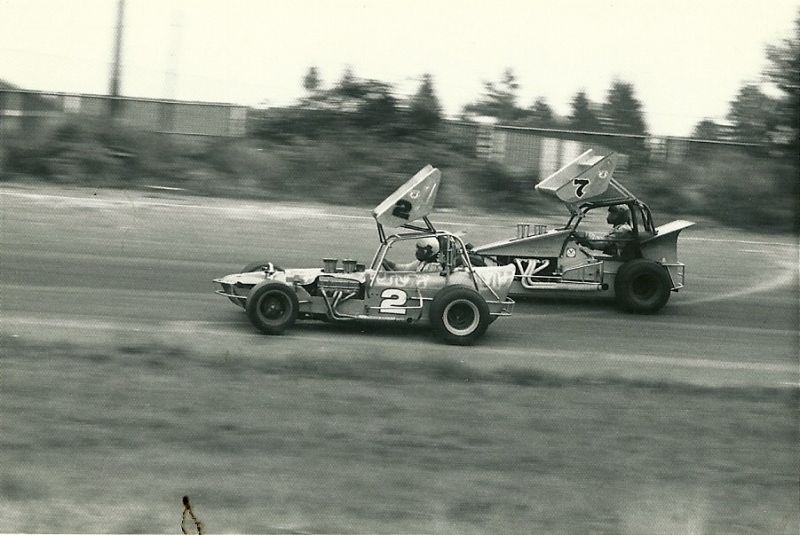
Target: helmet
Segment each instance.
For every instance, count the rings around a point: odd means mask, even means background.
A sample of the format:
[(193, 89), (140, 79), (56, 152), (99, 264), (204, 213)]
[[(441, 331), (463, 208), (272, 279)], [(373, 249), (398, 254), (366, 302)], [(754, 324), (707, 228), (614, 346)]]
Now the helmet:
[(422, 238), (416, 241), (416, 248), (417, 248), (415, 256), (420, 261), (425, 261), (432, 260), (439, 251), (440, 247), (439, 242), (435, 237), (429, 237), (427, 238)]
[(613, 205), (608, 207), (608, 211), (607, 222), (612, 225), (630, 224), (630, 213), (628, 208), (624, 205)]

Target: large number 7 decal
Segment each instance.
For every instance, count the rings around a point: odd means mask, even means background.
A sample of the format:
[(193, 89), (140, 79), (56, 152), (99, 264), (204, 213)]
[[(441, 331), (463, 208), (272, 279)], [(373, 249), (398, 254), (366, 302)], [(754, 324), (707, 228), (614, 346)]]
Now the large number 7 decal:
[(383, 298), (380, 305), (380, 313), (399, 314), (406, 314), (405, 305), (407, 301), (407, 295), (405, 291), (393, 288), (386, 288), (381, 294), (381, 298)]
[(580, 178), (576, 178), (572, 181), (577, 187), (576, 192), (576, 196), (580, 198), (584, 195), (585, 189), (590, 183), (590, 179)]

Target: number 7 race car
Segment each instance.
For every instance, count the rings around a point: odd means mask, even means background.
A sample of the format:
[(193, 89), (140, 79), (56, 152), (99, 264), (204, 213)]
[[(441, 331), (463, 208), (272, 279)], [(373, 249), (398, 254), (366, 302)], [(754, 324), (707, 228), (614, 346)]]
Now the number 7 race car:
[[(514, 278), (514, 265), (473, 266), (466, 246), (460, 237), (446, 231), (437, 231), (428, 218), (439, 189), (441, 172), (427, 165), (373, 210), (380, 244), (371, 262), (367, 265), (344, 259), (340, 268), (338, 259), (324, 259), (322, 268), (282, 269), (269, 262), (257, 262), (244, 267), (241, 272), (213, 280), (222, 288), (216, 292), (244, 309), (253, 325), (266, 334), (279, 334), (293, 325), (298, 318), (340, 322), (360, 320), (430, 324), (445, 342), (458, 345), (470, 345), (483, 335), (490, 323), (499, 317), (511, 315), (514, 303), (507, 295)], [(390, 252), (432, 237), (438, 251), (431, 261), (417, 269), (403, 266), (388, 259)], [(384, 227), (403, 228), (409, 231), (387, 236)]]
[[(545, 225), (535, 225), (531, 235), (529, 225), (517, 225), (517, 237), (477, 247), (472, 251), (496, 266), (513, 265), (515, 269), (514, 282), (510, 291), (511, 296), (528, 295), (553, 291), (613, 293), (618, 304), (629, 312), (654, 313), (666, 304), (672, 292), (683, 288), (685, 283), (685, 265), (677, 260), (677, 239), (680, 231), (695, 224), (681, 219), (655, 228), (649, 208), (612, 177), (618, 155), (596, 156), (589, 150), (538, 184), (535, 188), (542, 193), (559, 199), (569, 210), (571, 217), (565, 226), (547, 231)], [(594, 245), (578, 227), (591, 211), (602, 208), (627, 214), (628, 223), (596, 241), (604, 245), (603, 250), (594, 250)]]

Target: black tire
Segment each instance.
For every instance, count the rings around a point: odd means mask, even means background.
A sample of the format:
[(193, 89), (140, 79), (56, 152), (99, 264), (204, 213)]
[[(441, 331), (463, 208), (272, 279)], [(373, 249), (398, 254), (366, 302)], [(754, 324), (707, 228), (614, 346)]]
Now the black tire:
[[(243, 267), (240, 273), (248, 273), (261, 270), (265, 267), (271, 262), (268, 261), (262, 261), (258, 262), (253, 262), (248, 264)], [(277, 270), (277, 266), (272, 266)]]
[(466, 346), (471, 345), (484, 334), (490, 322), (489, 308), (482, 296), (470, 288), (459, 286), (451, 286), (440, 291), (434, 298), (430, 307), (429, 316), (432, 326), (439, 337), (449, 344)]
[(656, 312), (666, 305), (669, 299), (671, 291), (671, 280), (666, 268), (656, 262), (639, 258), (630, 261), (622, 265), (617, 273), (614, 285), (617, 302), (622, 308), (630, 312), (646, 314), (651, 314)]
[(257, 285), (253, 288), (248, 296), (246, 307), (248, 317), (253, 325), (266, 334), (274, 335), (279, 334), (293, 325), (299, 315), (299, 302), (293, 289), (279, 282), (268, 282)]

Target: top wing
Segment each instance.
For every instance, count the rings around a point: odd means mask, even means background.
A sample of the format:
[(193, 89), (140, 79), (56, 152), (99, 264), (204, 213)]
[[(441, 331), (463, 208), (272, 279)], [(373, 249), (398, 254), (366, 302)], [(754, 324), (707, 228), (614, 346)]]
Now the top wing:
[(431, 165), (427, 165), (389, 196), (373, 210), (373, 216), (379, 224), (390, 227), (400, 227), (426, 217), (432, 211), (439, 188), (442, 173)]
[(593, 150), (589, 149), (577, 158), (536, 185), (536, 189), (544, 194), (554, 197), (567, 205), (570, 209), (590, 201), (631, 198), (631, 194), (613, 179), (613, 173), (617, 164), (618, 156), (614, 153), (604, 156), (595, 155)]

